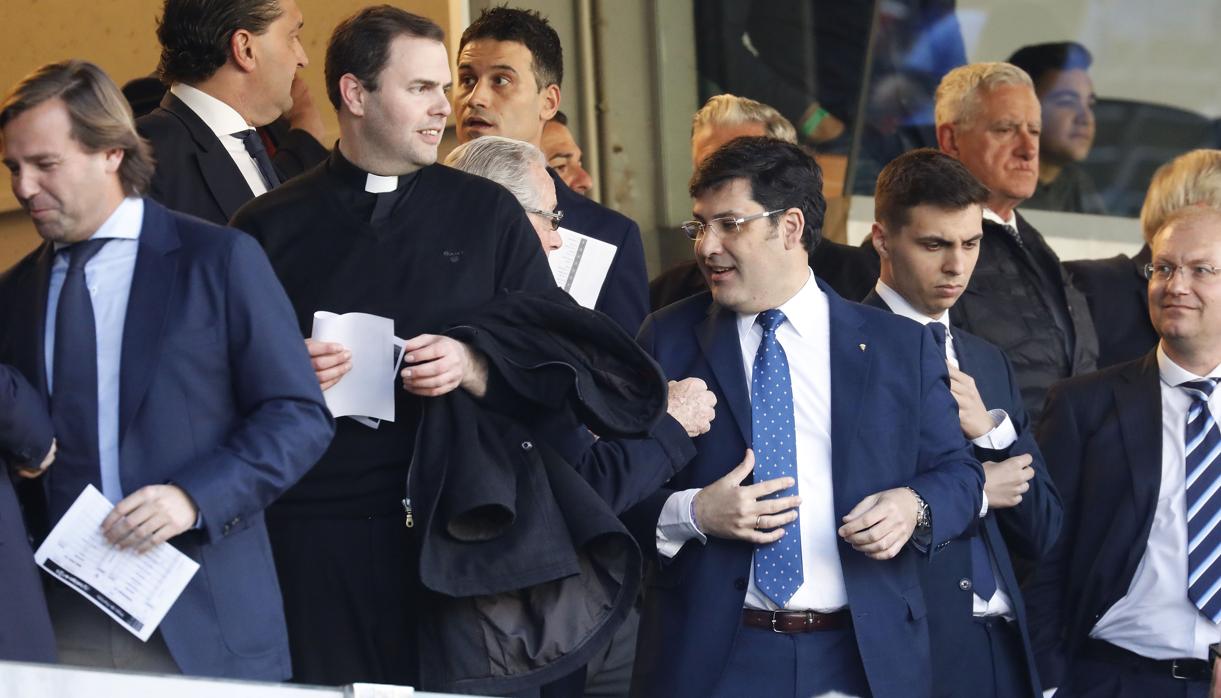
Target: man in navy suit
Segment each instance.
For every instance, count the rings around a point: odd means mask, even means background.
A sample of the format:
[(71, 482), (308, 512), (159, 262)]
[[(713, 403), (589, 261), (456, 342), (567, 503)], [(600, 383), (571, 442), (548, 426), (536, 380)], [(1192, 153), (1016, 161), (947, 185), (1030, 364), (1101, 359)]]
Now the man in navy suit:
[[(21, 513), (7, 468), (0, 467), (0, 569), (5, 570), (5, 587), (0, 602), (0, 660), (54, 662), (56, 658), (54, 638), (44, 596), (29, 544)], [(19, 372), (9, 366), (0, 364), (0, 466), (6, 466), (23, 477), (37, 477), (51, 464), (55, 455), (53, 429), (45, 402)]]
[[(168, 207), (223, 226), (245, 202), (277, 186), (291, 168), (315, 164), (326, 158), (326, 149), (316, 140), (322, 137), (321, 122), (303, 83), (293, 78), (309, 62), (299, 38), (304, 17), (295, 0), (165, 0), (157, 32), (162, 52), (157, 74), (169, 88), (159, 107), (137, 121), (138, 129), (153, 147), (157, 166), (147, 195)], [(278, 129), (277, 152), (271, 153), (256, 129), (273, 123), (283, 115), (307, 128)], [(307, 113), (314, 118), (298, 118)]]
[(1151, 239), (1151, 263), (1146, 267), (1150, 318), (1160, 337), (1158, 347), (1143, 357), (1061, 383), (1052, 390), (1036, 435), (1065, 506), (1064, 532), (1046, 561), (1036, 572), (1027, 590), (1033, 643), (1045, 689), (1058, 687), (1057, 696), (1179, 696), (1201, 698), (1209, 694), (1210, 666), (1208, 648), (1221, 634), (1221, 494), (1221, 437), (1216, 420), (1221, 411), (1221, 391), (1213, 390), (1221, 376), (1221, 209), (1195, 205), (1171, 214)]
[(172, 212), (142, 196), (153, 170), (147, 143), (139, 139), (120, 91), (98, 67), (80, 60), (46, 65), (18, 84), (0, 106), (5, 165), (11, 171), (13, 192), (46, 242), (0, 277), (1, 360), (11, 363), (48, 399), (59, 451), (46, 477), (47, 524), (53, 525), (89, 484), (115, 504), (101, 528), (111, 545), (144, 551), (168, 542), (201, 565), (148, 643), (142, 643), (64, 585), (52, 583), (48, 597), (61, 662), (102, 667), (282, 681), (291, 674), (282, 606), (263, 517), (263, 509), (306, 472), (328, 445), (333, 428), (288, 301), (259, 245), (246, 235)]
[(697, 458), (662, 490), (624, 515), (642, 546), (659, 563), (645, 596), (633, 689), (640, 696), (811, 696), (835, 689), (852, 695), (929, 696), (931, 691), (926, 610), (917, 569), (977, 519), (984, 475), (962, 434), (947, 383), (946, 364), (931, 334), (911, 322), (842, 299), (810, 273), (807, 250), (816, 240), (825, 210), (819, 166), (798, 146), (766, 137), (744, 137), (731, 142), (704, 161), (692, 180), (695, 220), (684, 225), (711, 290), (670, 306), (648, 318), (638, 338), (671, 378), (700, 377), (716, 395), (717, 416), (708, 433), (696, 438)]
[(928, 326), (943, 344), (960, 423), (985, 471), (985, 514), (972, 533), (950, 544), (931, 564), (923, 567), (933, 661), (934, 695), (969, 698), (995, 696), (1039, 698), (1039, 683), (1026, 625), (1026, 616), (1009, 549), (1032, 561), (1043, 556), (1054, 542), (1060, 528), (1061, 505), (1033, 438), (1013, 372), (1005, 355), (993, 345), (949, 324), (951, 308), (969, 282), (982, 242), (982, 207), (990, 193), (958, 160), (932, 149), (916, 149), (896, 158), (879, 173), (875, 195), (876, 220), (871, 237), (881, 261), (881, 278), (863, 302)]
[[(560, 105), (563, 65), (561, 45), (557, 33), (538, 12), (502, 7), (487, 8), (464, 32), (459, 43), (458, 80), (453, 89), (458, 141), (463, 143), (484, 135), (498, 135), (528, 142), (540, 148), (544, 126), (556, 113)], [(616, 246), (616, 252), (594, 307), (612, 318), (634, 336), (648, 311), (648, 280), (640, 231), (635, 221), (572, 190), (554, 170), (548, 169), (556, 188), (557, 210), (563, 212), (563, 227)]]

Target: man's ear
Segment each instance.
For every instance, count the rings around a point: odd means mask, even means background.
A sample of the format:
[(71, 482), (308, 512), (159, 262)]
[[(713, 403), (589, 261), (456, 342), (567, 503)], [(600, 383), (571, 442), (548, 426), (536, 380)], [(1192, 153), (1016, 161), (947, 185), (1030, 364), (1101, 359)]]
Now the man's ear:
[(944, 123), (936, 127), (936, 133), (939, 150), (957, 159), (960, 159), (959, 145), (957, 141), (957, 135), (954, 124), (948, 123)]
[(342, 106), (355, 116), (362, 117), (365, 113), (365, 105), (368, 92), (363, 84), (357, 77), (350, 73), (346, 73), (339, 79), (339, 90)]
[(871, 232), (871, 242), (879, 257), (885, 260), (889, 260), (889, 252), (885, 232), (880, 223), (876, 222), (872, 225)]
[(238, 69), (244, 72), (254, 72), (257, 63), (254, 53), (254, 35), (246, 29), (237, 29), (233, 34), (229, 43), (230, 59)]
[(805, 227), (803, 210), (794, 206), (778, 214), (778, 221), (779, 231), (784, 241), (784, 246), (787, 251), (796, 248), (802, 248), (801, 238)]
[(561, 89), (559, 85), (553, 83), (544, 88), (542, 104), (540, 114), (540, 120), (545, 123), (553, 118), (558, 110), (561, 102)]
[(111, 173), (118, 172), (125, 156), (125, 151), (121, 148), (111, 148), (105, 151), (105, 164), (104, 168), (107, 173)]

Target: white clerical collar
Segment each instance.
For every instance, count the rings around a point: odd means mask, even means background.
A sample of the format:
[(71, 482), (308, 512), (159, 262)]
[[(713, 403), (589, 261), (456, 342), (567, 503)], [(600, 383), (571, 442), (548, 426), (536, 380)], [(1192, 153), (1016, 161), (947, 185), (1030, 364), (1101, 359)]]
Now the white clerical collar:
[(1206, 376), (1199, 376), (1180, 366), (1167, 356), (1160, 342), (1155, 353), (1156, 354), (1161, 380), (1170, 386), (1177, 386), (1185, 382), (1201, 380), (1205, 378), (1221, 378), (1221, 366), (1216, 367)]
[(371, 173), (367, 173), (365, 187), (365, 191), (369, 193), (383, 193), (395, 191), (398, 186), (398, 176), (384, 176)]
[(170, 88), (170, 92), (185, 104), (219, 137), (227, 137), (253, 128), (234, 108), (225, 102), (194, 87), (183, 83), (174, 83)]
[[(144, 214), (144, 200), (140, 197), (125, 197), (110, 215), (89, 239), (115, 238), (120, 239), (138, 239), (141, 233)], [(57, 251), (66, 246), (62, 243), (55, 243), (53, 248)]]
[(1005, 219), (987, 207), (983, 207), (983, 218), (995, 223), (1011, 227), (1016, 230), (1017, 229), (1016, 212), (1015, 210), (1010, 211), (1008, 219)]
[(933, 318), (916, 310), (904, 297), (879, 279), (875, 286), (875, 291), (889, 307), (894, 314), (916, 321), (923, 325), (933, 322), (939, 322), (945, 326), (948, 336), (952, 336), (950, 329), (949, 312), (943, 312), (939, 318)]
[[(819, 316), (827, 314), (827, 305), (825, 296), (819, 287), (811, 270), (806, 282), (794, 296), (777, 308), (784, 313), (785, 317), (799, 336), (813, 336), (813, 332), (819, 325)], [(737, 327), (740, 341), (751, 332), (759, 313), (738, 314)], [(826, 327), (825, 318), (821, 324)]]

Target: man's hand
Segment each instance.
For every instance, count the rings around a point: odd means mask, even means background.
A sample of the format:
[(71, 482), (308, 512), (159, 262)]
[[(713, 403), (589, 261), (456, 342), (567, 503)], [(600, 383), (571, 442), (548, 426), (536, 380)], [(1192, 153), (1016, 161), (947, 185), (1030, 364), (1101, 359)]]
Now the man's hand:
[(141, 488), (119, 502), (102, 523), (102, 531), (107, 541), (121, 548), (133, 548), (142, 553), (192, 528), (198, 517), (198, 509), (188, 495), (176, 485), (150, 485)]
[(352, 367), (350, 351), (346, 350), (342, 344), (329, 342), (320, 342), (313, 339), (305, 339), (306, 346), (317, 378), (323, 391), (327, 390), (338, 382)]
[(895, 557), (913, 534), (919, 513), (919, 505), (915, 495), (908, 488), (900, 487), (869, 495), (862, 499), (843, 519), (844, 524), (838, 529), (838, 534), (856, 550), (875, 560), (885, 560)]
[(742, 462), (722, 478), (700, 490), (694, 497), (695, 523), (705, 534), (721, 538), (743, 540), (757, 544), (771, 543), (784, 536), (783, 526), (797, 519), (796, 507), (801, 503), (797, 495), (765, 500), (760, 498), (793, 486), (794, 478), (784, 477), (745, 486), (741, 484), (755, 467), (753, 451), (748, 449)]
[(291, 128), (304, 130), (320, 143), (324, 143), (325, 133), (325, 128), (321, 114), (313, 100), (307, 84), (298, 72), (294, 77), (290, 90), (293, 105), (283, 116), (289, 123)]
[(16, 466), (15, 471), (18, 476), (27, 479), (33, 479), (41, 476), (52, 463), (54, 461), (57, 451), (57, 442), (54, 438), (47, 454), (38, 466), (32, 466), (26, 465)]
[(413, 394), (425, 397), (439, 396), (461, 387), (476, 397), (482, 397), (486, 393), (488, 372), (486, 359), (466, 344), (445, 336), (424, 334), (410, 339), (404, 346), (404, 361), (409, 365), (401, 371), (404, 389)]
[(1032, 456), (1028, 454), (1021, 454), (999, 462), (986, 462), (982, 463), (985, 473), (985, 493), (987, 497), (989, 509), (1011, 508), (1021, 503), (1024, 493), (1030, 489), (1029, 481), (1036, 475), (1032, 465)]
[(695, 437), (707, 432), (710, 428), (711, 421), (715, 418), (716, 397), (707, 387), (705, 382), (698, 378), (687, 378), (681, 381), (669, 381), (669, 388), (667, 412), (682, 425), (689, 437)]
[(951, 364), (947, 363), (949, 371), (951, 392), (958, 405), (961, 428), (968, 439), (976, 439), (990, 432), (995, 426), (994, 420), (982, 400), (972, 377)]

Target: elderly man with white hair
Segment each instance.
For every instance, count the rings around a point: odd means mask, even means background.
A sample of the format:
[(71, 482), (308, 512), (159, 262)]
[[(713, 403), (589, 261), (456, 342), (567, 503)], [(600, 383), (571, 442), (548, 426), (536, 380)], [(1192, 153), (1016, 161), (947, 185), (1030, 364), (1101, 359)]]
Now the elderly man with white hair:
[(977, 265), (970, 284), (950, 313), (953, 324), (1000, 347), (1012, 361), (1025, 407), (1034, 423), (1039, 417), (1047, 389), (1058, 380), (1095, 370), (1099, 346), (1085, 297), (1069, 283), (1068, 274), (1040, 233), (1018, 214), (1015, 208), (1034, 193), (1038, 180), (1039, 135), (1041, 130), (1041, 108), (1029, 75), (1010, 63), (974, 63), (954, 69), (943, 78), (935, 95), (935, 119), (939, 149), (961, 161), (991, 192), (984, 209), (983, 237)]

